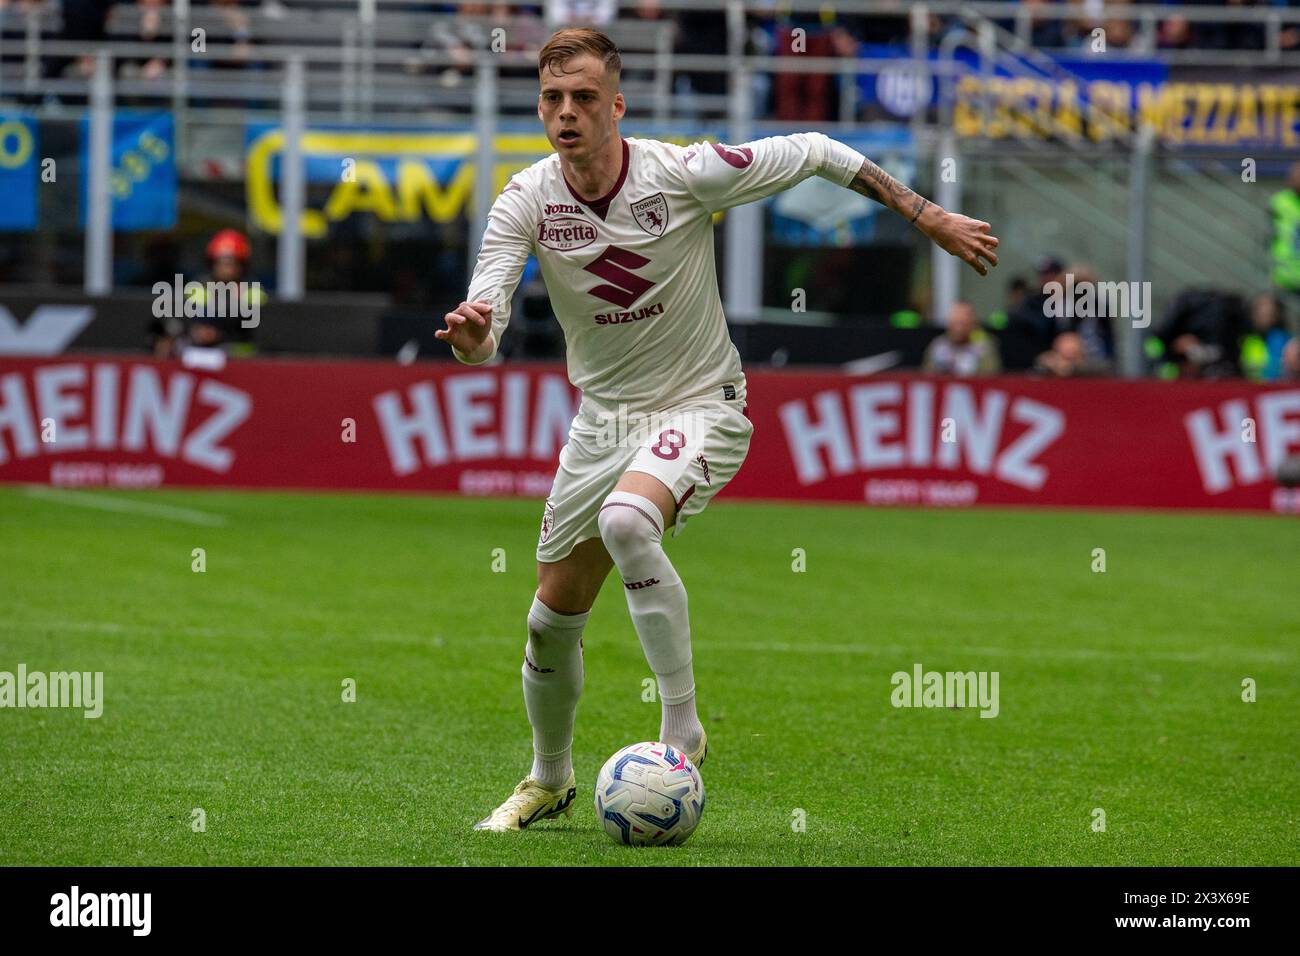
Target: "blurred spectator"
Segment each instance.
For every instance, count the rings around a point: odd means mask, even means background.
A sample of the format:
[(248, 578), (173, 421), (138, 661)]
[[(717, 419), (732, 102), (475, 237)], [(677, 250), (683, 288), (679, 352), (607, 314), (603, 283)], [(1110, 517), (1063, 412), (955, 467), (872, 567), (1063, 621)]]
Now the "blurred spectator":
[(1251, 300), (1251, 330), (1243, 337), (1240, 348), (1240, 360), (1244, 374), (1252, 380), (1275, 381), (1282, 376), (1282, 355), (1290, 337), (1285, 329), (1283, 308), (1279, 299), (1270, 293), (1260, 293)]
[(1166, 19), (1160, 23), (1157, 35), (1157, 46), (1161, 49), (1185, 49), (1194, 45), (1194, 38), (1191, 25), (1185, 16), (1174, 16)]
[(217, 61), (217, 65), (230, 68), (235, 68), (249, 64), (252, 57), (252, 33), (248, 13), (240, 8), (239, 0), (210, 0), (214, 5), (220, 8), (222, 20), (231, 33), (234, 47), (232, 60)]
[[(1104, 21), (1103, 26), (1107, 51), (1113, 48), (1126, 48), (1132, 44), (1134, 36), (1134, 24), (1132, 20), (1115, 17)], [(1108, 0), (1107, 6), (1115, 6), (1125, 4), (1130, 0)], [(1084, 37), (1085, 48), (1089, 48), (1091, 37)]]
[(600, 27), (607, 25), (616, 19), (619, 13), (617, 0), (546, 0), (545, 6), (547, 23), (554, 29), (565, 27), (589, 26)]
[(1064, 43), (1070, 46), (1080, 46), (1092, 40), (1092, 31), (1102, 26), (1098, 15), (1102, 0), (1069, 0), (1070, 5), (1078, 14), (1072, 19), (1063, 21), (1062, 30)]
[[(196, 311), (201, 314), (155, 319), (150, 326), (151, 349), (157, 358), (178, 357), (187, 362), (196, 358), (188, 354), (191, 349), (217, 350), (247, 354), (252, 351), (248, 334), (242, 323), (246, 313), (256, 314), (252, 307), (259, 309), (267, 300), (260, 286), (247, 280), (251, 258), (251, 245), (244, 234), (234, 229), (223, 229), (213, 236), (205, 250), (210, 270), (197, 281), (201, 288), (183, 293), (186, 312)], [(208, 283), (237, 283), (234, 296), (218, 295), (212, 303), (208, 301)], [(237, 314), (220, 314), (233, 308)]]
[[(170, 35), (162, 31), (162, 13), (167, 4), (167, 0), (138, 0), (137, 5), (140, 9), (140, 22), (138, 34), (134, 39), (144, 43), (154, 43), (170, 39)], [(134, 57), (124, 57), (120, 59), (122, 76), (151, 80), (160, 78), (166, 74), (167, 62), (163, 57), (154, 57), (146, 59)]]
[[(1280, 32), (1279, 39), (1279, 45), (1281, 50), (1294, 50), (1300, 47), (1300, 25), (1292, 23), (1284, 25)], [(1285, 0), (1285, 2), (1292, 6), (1298, 5), (1296, 0)]]
[(997, 374), (1001, 369), (1000, 354), (996, 339), (978, 326), (974, 307), (968, 302), (960, 300), (952, 304), (944, 333), (932, 340), (924, 353), (923, 371), (964, 377)]
[[(636, 6), (625, 14), (626, 19), (640, 25), (652, 27), (657, 25), (670, 31), (670, 35), (676, 34), (677, 23), (664, 14), (660, 0), (637, 0)], [(623, 83), (652, 83), (656, 77), (656, 70), (652, 67), (636, 67), (625, 65), (622, 72)]]
[[(1113, 316), (1090, 315), (1086, 316), (1079, 316), (1076, 309), (1076, 316), (1058, 321), (1058, 327), (1063, 320), (1068, 329), (1080, 334), (1089, 362), (1104, 363), (1112, 357), (1114, 348)], [(1091, 284), (1096, 290), (1099, 279), (1098, 275), (1090, 265), (1082, 263), (1070, 266), (1067, 270), (1067, 275), (1073, 275), (1076, 290), (1082, 289), (1082, 283)], [(1099, 291), (1096, 299), (1100, 300)]]
[(1065, 271), (1060, 259), (1052, 255), (1041, 257), (1036, 266), (1036, 279), (1016, 308), (1009, 309), (1009, 326), (1033, 337), (1039, 351), (1050, 349), (1058, 330), (1054, 320), (1047, 315), (1047, 301), (1050, 294), (1047, 289), (1050, 283), (1064, 283)]
[[(721, 10), (683, 10), (676, 13), (678, 27), (675, 52), (686, 55), (717, 56), (728, 49), (728, 30), (725, 12)], [(690, 103), (693, 95), (722, 96), (728, 92), (728, 74), (719, 72), (682, 72), (674, 76), (674, 92)], [(693, 116), (697, 111), (689, 104), (682, 112)]]
[(1062, 45), (1082, 48), (1085, 52), (1101, 54), (1113, 48), (1122, 48), (1131, 45), (1134, 33), (1131, 21), (1116, 17), (1103, 20), (1102, 13), (1103, 6), (1122, 6), (1130, 0), (1084, 0), (1069, 0), (1070, 5), (1076, 12), (1076, 17), (1061, 21)]
[[(1032, 44), (1036, 47), (1060, 47), (1064, 45), (1063, 20), (1056, 18), (1049, 18), (1039, 15), (1038, 9), (1055, 5), (1054, 0), (1024, 0), (1024, 6), (1029, 9), (1029, 18)], [(1006, 28), (1014, 31), (1014, 22)]]
[[(1049, 255), (1039, 260), (1035, 285), (1015, 309), (1009, 309), (1008, 325), (1033, 338), (1038, 351), (1051, 350), (1059, 334), (1066, 331), (1077, 332), (1081, 337), (1089, 363), (1107, 363), (1112, 356), (1114, 347), (1113, 317), (1095, 314), (1079, 315), (1083, 310), (1094, 314), (1103, 310), (1097, 275), (1089, 264), (1079, 263), (1066, 268), (1057, 257)], [(1082, 309), (1063, 301), (1063, 295), (1072, 288), (1076, 302), (1089, 286), (1094, 292), (1094, 309)], [(1051, 308), (1054, 303), (1065, 307), (1057, 309)]]
[(185, 354), (192, 349), (223, 349), (227, 336), (227, 322), (220, 318), (203, 315), (190, 318), (186, 336), (177, 349), (177, 354), (184, 360), (193, 359)]
[(1027, 280), (1022, 276), (1015, 276), (1008, 281), (1006, 297), (1006, 309), (1009, 313), (1020, 307), (1028, 295), (1029, 287)]
[(148, 343), (150, 351), (154, 358), (163, 359), (175, 357), (179, 352), (181, 339), (184, 334), (184, 320), (176, 317), (168, 317), (153, 319), (148, 328)]
[[(911, 32), (909, 4), (896, 0), (885, 0), (876, 4), (877, 13), (870, 15), (846, 15), (836, 18), (844, 31), (856, 41), (869, 44), (906, 44), (910, 42)], [(929, 24), (930, 37), (937, 41), (941, 28), (940, 17), (931, 14)], [(882, 15), (887, 12), (897, 15)]]
[[(794, 13), (781, 17), (775, 24), (773, 54), (778, 57), (799, 56), (826, 58), (838, 57), (853, 58), (857, 56), (859, 42), (842, 19), (838, 18), (833, 7), (827, 4), (820, 13)], [(839, 118), (840, 77), (835, 74), (782, 71), (775, 74), (773, 82), (773, 112), (778, 120), (802, 122), (835, 120)]]
[[(90, 47), (106, 38), (106, 24), (112, 4), (103, 0), (62, 0), (60, 7), (62, 27), (57, 39), (63, 41), (76, 42), (86, 47)], [(69, 65), (76, 63), (74, 75), (81, 78), (89, 78), (94, 72), (94, 55), (89, 53), (78, 57), (65, 55), (45, 57), (42, 66), (42, 77), (59, 78), (67, 72)], [(40, 6), (37, 2), (26, 6)]]
[[(442, 86), (456, 86), (473, 74), (475, 51), (488, 48), (489, 28), (485, 22), (459, 18), (453, 19), (435, 18), (430, 23), (429, 29), (416, 54), (408, 59), (405, 65), (408, 73), (436, 72)], [(461, 15), (468, 15), (474, 4), (462, 4)], [(450, 63), (437, 64), (435, 59), (444, 54), (450, 58)]]
[(1271, 249), (1272, 265), (1272, 280), (1275, 287), (1286, 296), (1300, 298), (1300, 161), (1291, 165), (1288, 171), (1286, 186), (1271, 197), (1270, 206), (1274, 230), (1274, 237)]
[(1034, 372), (1057, 377), (1067, 377), (1108, 374), (1111, 370), (1108, 362), (1089, 357), (1082, 336), (1075, 332), (1062, 332), (1056, 336), (1052, 348), (1037, 357), (1034, 364)]
[(1003, 308), (994, 311), (989, 315), (986, 323), (989, 328), (999, 330), (1007, 328), (1010, 322), (1010, 316), (1020, 308), (1028, 294), (1028, 282), (1021, 276), (1014, 276), (1007, 282), (1005, 303)]
[(1287, 381), (1300, 380), (1300, 336), (1292, 338), (1285, 346), (1282, 359), (1282, 379)]
[[(835, 118), (833, 99), (833, 77), (823, 73), (778, 72), (773, 79), (773, 110), (776, 119), (787, 121), (826, 121)], [(792, 23), (779, 25), (776, 34), (775, 55), (779, 57), (803, 56), (816, 57), (829, 57), (833, 55), (833, 41), (829, 33), (819, 28), (813, 17), (795, 18)]]
[[(1196, 30), (1198, 45), (1219, 49), (1263, 49), (1265, 45), (1265, 34), (1263, 26), (1257, 23), (1239, 22), (1204, 22), (1197, 25)], [(1225, 0), (1215, 0), (1214, 5), (1224, 5), (1235, 9), (1267, 5), (1259, 0)], [(1196, 2), (1196, 0), (1185, 0), (1185, 2)]]
[(1239, 344), (1248, 327), (1247, 309), (1240, 296), (1211, 289), (1188, 289), (1176, 296), (1155, 331), (1148, 349), (1153, 358), (1162, 359), (1160, 372), (1163, 377), (1190, 378), (1224, 378), (1240, 376)]
[[(456, 17), (436, 17), (431, 20), (428, 30), (416, 53), (406, 61), (405, 67), (408, 73), (436, 73), (442, 86), (453, 87), (473, 78), (479, 52), (492, 50), (492, 30), (505, 27), (506, 49), (513, 51), (527, 48), (538, 49), (547, 39), (546, 27), (536, 13), (525, 8), (513, 12), (507, 3), (458, 3)], [(434, 60), (444, 55), (450, 58), (450, 63), (437, 64)], [(513, 75), (513, 71), (506, 70), (502, 75)], [(535, 77), (536, 70), (525, 71)], [(591, 22), (581, 18), (577, 22)]]
[(209, 242), (206, 252), (210, 267), (211, 279), (221, 282), (242, 280), (251, 258), (251, 246), (246, 236), (237, 230), (228, 228), (217, 232)]

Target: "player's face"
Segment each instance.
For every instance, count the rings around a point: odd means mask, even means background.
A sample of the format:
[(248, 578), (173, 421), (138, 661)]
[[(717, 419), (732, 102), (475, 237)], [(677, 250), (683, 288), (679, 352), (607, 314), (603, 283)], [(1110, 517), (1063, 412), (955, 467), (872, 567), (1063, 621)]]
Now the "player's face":
[(594, 56), (583, 54), (560, 64), (565, 72), (557, 74), (549, 67), (542, 72), (538, 112), (552, 147), (571, 162), (581, 165), (600, 153), (618, 136), (617, 121), (625, 114), (623, 95), (616, 90), (616, 80), (606, 75), (603, 63)]

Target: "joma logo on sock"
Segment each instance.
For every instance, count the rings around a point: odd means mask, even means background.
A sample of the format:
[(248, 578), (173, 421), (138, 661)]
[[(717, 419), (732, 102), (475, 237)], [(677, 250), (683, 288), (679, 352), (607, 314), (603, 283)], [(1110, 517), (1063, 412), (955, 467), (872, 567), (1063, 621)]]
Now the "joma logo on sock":
[(999, 712), (999, 672), (951, 672), (923, 671), (921, 663), (916, 663), (911, 674), (901, 671), (894, 673), (890, 679), (894, 689), (890, 696), (893, 707), (948, 707), (953, 708), (980, 707), (980, 718), (995, 718)]
[(649, 587), (660, 583), (658, 579), (651, 578), (644, 581), (638, 582), (625, 582), (625, 588), (629, 590), (637, 590)]
[(55, 893), (51, 898), (50, 925), (57, 927), (131, 927), (135, 936), (149, 936), (151, 929), (151, 893), (89, 893), (82, 896), (77, 885), (72, 885), (70, 893)]
[(554, 673), (554, 668), (541, 668), (535, 665), (527, 655), (526, 653), (525, 658), (525, 662), (528, 668), (539, 673)]

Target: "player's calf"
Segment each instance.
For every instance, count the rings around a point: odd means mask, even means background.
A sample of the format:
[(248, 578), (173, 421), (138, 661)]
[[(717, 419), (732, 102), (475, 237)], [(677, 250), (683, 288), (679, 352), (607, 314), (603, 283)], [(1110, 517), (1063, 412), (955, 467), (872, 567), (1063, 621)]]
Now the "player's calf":
[(623, 582), (629, 610), (651, 670), (656, 674), (662, 706), (660, 739), (689, 753), (695, 752), (704, 738), (696, 710), (687, 595), (683, 584), (662, 547), (663, 524), (660, 509), (646, 497), (626, 491), (614, 491), (604, 501), (598, 519), (601, 536)]
[(528, 636), (521, 673), (526, 707), (533, 734), (534, 760), (530, 777), (546, 788), (560, 788), (572, 775), (571, 748), (576, 707), (583, 688), (582, 632), (588, 618), (588, 613), (568, 615), (555, 612), (536, 597), (528, 614)]

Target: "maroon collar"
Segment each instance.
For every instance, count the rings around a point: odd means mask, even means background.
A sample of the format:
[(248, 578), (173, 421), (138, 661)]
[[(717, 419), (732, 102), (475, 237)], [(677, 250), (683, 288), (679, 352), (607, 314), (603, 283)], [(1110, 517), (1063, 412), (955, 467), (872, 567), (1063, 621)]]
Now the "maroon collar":
[(595, 200), (588, 200), (581, 197), (569, 181), (564, 177), (567, 188), (576, 201), (588, 207), (603, 220), (606, 218), (610, 204), (620, 191), (626, 179), (629, 167), (630, 150), (626, 139), (622, 141), (622, 163), (620, 172), (616, 181), (610, 191), (604, 196)]

